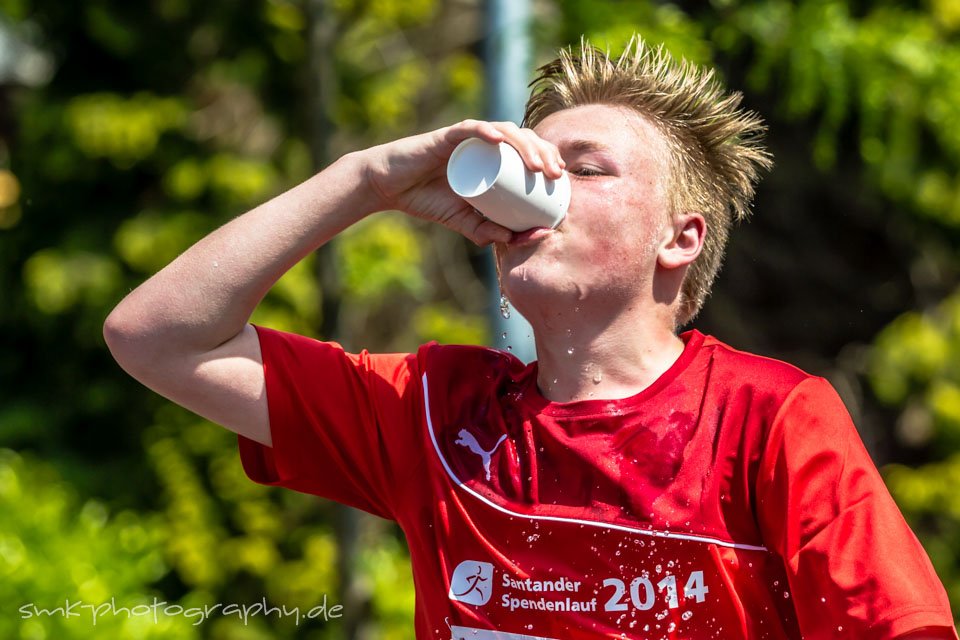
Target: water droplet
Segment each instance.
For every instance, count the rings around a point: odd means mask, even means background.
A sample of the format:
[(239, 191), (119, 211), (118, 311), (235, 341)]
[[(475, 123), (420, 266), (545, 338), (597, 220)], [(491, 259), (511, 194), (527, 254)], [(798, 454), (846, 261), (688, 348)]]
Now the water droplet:
[(602, 372), (598, 369), (594, 374), (592, 378), (593, 383), (595, 384), (599, 384), (602, 380)]
[(505, 296), (501, 295), (499, 303), (499, 309), (501, 316), (505, 319), (510, 319), (511, 315), (508, 299)]
[(690, 620), (693, 616), (693, 612), (691, 611), (685, 611), (681, 616), (681, 618), (685, 621)]
[(788, 591), (785, 591), (783, 594), (783, 595), (785, 599), (789, 599), (790, 595)]
[(676, 628), (676, 623), (672, 622), (668, 625), (667, 631), (668, 633), (672, 633)]
[(508, 332), (504, 332), (501, 335), (501, 337), (502, 339), (506, 339), (508, 334), (506, 333)]
[(511, 345), (507, 345), (507, 347), (506, 347), (508, 351), (512, 351), (512, 347)]
[(567, 349), (567, 354), (572, 356), (575, 350), (573, 347), (571, 347)]

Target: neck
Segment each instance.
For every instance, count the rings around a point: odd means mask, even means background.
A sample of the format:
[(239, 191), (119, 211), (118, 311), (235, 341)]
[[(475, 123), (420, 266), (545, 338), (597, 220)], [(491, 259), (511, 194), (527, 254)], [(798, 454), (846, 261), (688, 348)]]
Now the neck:
[(672, 366), (684, 349), (684, 342), (674, 333), (671, 321), (660, 308), (647, 309), (637, 308), (620, 309), (614, 316), (606, 318), (585, 308), (574, 307), (554, 314), (550, 317), (528, 318), (534, 328), (538, 360), (538, 387), (546, 399), (556, 402), (568, 402), (591, 399), (618, 399), (632, 396), (646, 388)]

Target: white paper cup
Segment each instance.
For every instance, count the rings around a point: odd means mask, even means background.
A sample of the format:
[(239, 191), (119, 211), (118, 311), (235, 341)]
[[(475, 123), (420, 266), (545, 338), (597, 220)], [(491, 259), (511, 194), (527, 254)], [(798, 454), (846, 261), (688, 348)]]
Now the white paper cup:
[(447, 178), (451, 189), (489, 219), (517, 233), (537, 227), (556, 228), (566, 215), (570, 199), (570, 181), (566, 172), (557, 180), (546, 179), (542, 172), (532, 172), (526, 168), (519, 153), (507, 143), (491, 144), (477, 138), (469, 138), (458, 145), (451, 155), (447, 165)]

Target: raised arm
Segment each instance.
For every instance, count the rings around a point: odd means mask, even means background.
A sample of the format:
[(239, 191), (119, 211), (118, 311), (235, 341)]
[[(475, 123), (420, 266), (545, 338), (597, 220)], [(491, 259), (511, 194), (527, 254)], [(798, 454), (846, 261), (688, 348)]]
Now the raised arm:
[(397, 209), (443, 224), (481, 245), (508, 240), (512, 232), (481, 217), (449, 190), (444, 177), (446, 161), (458, 142), (475, 135), (491, 142), (507, 141), (518, 149), (529, 167), (556, 178), (561, 172), (557, 149), (511, 124), (466, 121), (452, 126), (347, 155), (310, 179), (235, 219), (208, 235), (124, 298), (104, 322), (104, 337), (113, 356), (130, 375), (160, 394), (206, 418), (251, 439), (270, 446), (271, 441), (260, 350), (255, 330), (248, 324), (249, 317), (272, 285), (293, 265), (347, 227), (375, 211)]

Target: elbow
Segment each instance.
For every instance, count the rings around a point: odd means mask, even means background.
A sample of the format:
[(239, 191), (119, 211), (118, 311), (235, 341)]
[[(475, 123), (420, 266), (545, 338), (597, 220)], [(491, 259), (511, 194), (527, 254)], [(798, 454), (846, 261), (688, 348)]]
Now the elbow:
[(142, 325), (131, 311), (121, 302), (106, 318), (103, 325), (103, 337), (107, 347), (112, 356), (123, 369), (131, 373), (136, 368), (138, 358), (142, 358), (147, 350), (147, 346), (142, 329)]
[(103, 337), (106, 345), (112, 356), (119, 361), (126, 341), (129, 333), (126, 319), (118, 306), (108, 315), (103, 324)]

